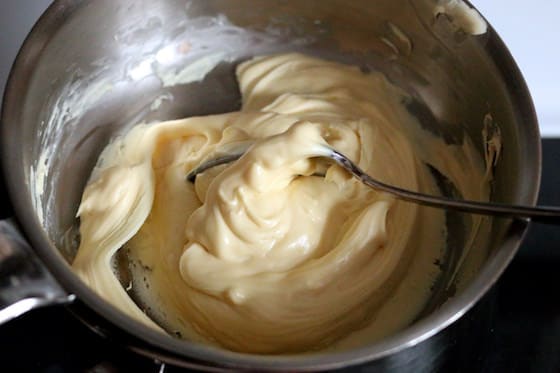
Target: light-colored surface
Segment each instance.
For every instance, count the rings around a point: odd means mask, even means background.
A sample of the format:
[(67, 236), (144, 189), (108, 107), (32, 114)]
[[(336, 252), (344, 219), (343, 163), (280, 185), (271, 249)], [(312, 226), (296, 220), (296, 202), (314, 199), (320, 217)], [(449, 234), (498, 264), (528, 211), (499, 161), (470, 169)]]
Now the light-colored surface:
[[(560, 37), (556, 17), (560, 10), (560, 2), (549, 0), (534, 0), (530, 2), (523, 0), (472, 0), (472, 2), (499, 33), (517, 61), (527, 81), (535, 103), (543, 137), (560, 137), (560, 107), (556, 99), (560, 82), (560, 70), (557, 65), (560, 54), (556, 45)], [(10, 67), (20, 46), (34, 21), (45, 8), (50, 4), (51, 0), (18, 0), (2, 4), (3, 10), (0, 14), (0, 43), (2, 48), (0, 70), (2, 89)]]
[(45, 9), (51, 4), (52, 0), (2, 0), (0, 3), (0, 97), (2, 97), (6, 82), (10, 69), (19, 49), (23, 42), (26, 36), (30, 31), (34, 23)]
[[(336, 166), (313, 159), (323, 154), (326, 143), (351, 157), (369, 174), (391, 184), (432, 194), (438, 191), (424, 161), (433, 165), (457, 186), (465, 198), (483, 200), (489, 197), (484, 165), (467, 138), (461, 146), (449, 144), (422, 129), (402, 104), (405, 93), (390, 84), (380, 73), (362, 74), (359, 69), (289, 53), (246, 62), (236, 70), (244, 103), (240, 112), (138, 126), (106, 147), (83, 195), (79, 213), (81, 220), (81, 245), (73, 266), (83, 279), (102, 296), (141, 321), (153, 325), (129, 297), (113, 273), (111, 258), (124, 244), (133, 263), (133, 281), (131, 286), (163, 326), (186, 337), (234, 350), (258, 353), (301, 352), (321, 348), (339, 340), (335, 348), (348, 348), (380, 338), (408, 325), (423, 308), (439, 270), (435, 263), (445, 249), (444, 212), (407, 203), (369, 189)], [(247, 140), (257, 141), (239, 161), (226, 168), (215, 168), (198, 177), (194, 186), (185, 182), (185, 175), (206, 158), (215, 157), (215, 152)], [(481, 217), (472, 217), (474, 228)], [(315, 172), (325, 173), (325, 177), (312, 176)]]
[(517, 62), (526, 80), (535, 103), (542, 135), (548, 137), (560, 137), (560, 106), (557, 99), (559, 94), (560, 70), (558, 63), (560, 56), (560, 50), (557, 46), (560, 39), (560, 30), (558, 26), (558, 15), (560, 11), (560, 2), (552, 0), (472, 0), (473, 3), (493, 26), (502, 38)]

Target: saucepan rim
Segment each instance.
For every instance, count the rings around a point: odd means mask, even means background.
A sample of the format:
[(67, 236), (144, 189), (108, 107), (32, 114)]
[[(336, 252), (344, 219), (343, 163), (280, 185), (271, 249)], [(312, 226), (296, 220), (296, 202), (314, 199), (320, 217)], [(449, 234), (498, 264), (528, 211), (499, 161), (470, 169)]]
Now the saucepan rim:
[[(502, 245), (487, 262), (473, 281), (462, 293), (445, 303), (441, 308), (409, 327), (372, 345), (348, 351), (304, 355), (268, 356), (243, 354), (180, 340), (152, 329), (134, 320), (103, 300), (78, 278), (50, 240), (34, 212), (25, 170), (13, 167), (24, 157), (13, 151), (15, 146), (11, 141), (18, 125), (17, 107), (20, 93), (26, 89), (29, 76), (38, 62), (42, 51), (48, 44), (48, 35), (52, 35), (67, 17), (87, 4), (88, 0), (56, 0), (42, 15), (27, 38), (14, 63), (6, 88), (2, 110), (2, 164), (10, 197), (17, 218), (34, 249), (49, 270), (67, 291), (76, 295), (81, 303), (115, 327), (119, 333), (130, 337), (125, 343), (132, 349), (150, 357), (180, 365), (214, 368), (224, 367), (251, 369), (284, 370), (289, 369), (308, 370), (331, 369), (349, 366), (381, 358), (413, 346), (437, 333), (451, 324), (465, 313), (484, 295), (500, 276), (515, 254), (527, 230), (528, 222), (520, 220), (513, 221)], [(541, 148), (539, 131), (534, 107), (525, 82), (520, 71), (504, 43), (488, 23), (488, 37), (484, 50), (495, 62), (510, 93), (513, 105), (519, 110), (535, 151), (536, 178), (521, 202), (535, 205), (540, 184), (541, 162)]]

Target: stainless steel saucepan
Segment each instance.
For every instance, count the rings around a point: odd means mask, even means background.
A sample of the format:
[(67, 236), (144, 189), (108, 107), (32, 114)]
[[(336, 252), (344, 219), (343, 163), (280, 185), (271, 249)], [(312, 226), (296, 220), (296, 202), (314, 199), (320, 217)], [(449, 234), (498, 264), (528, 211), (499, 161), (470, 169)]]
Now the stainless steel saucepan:
[[(396, 358), (454, 329), (452, 325), (489, 290), (513, 257), (527, 229), (527, 220), (487, 219), (474, 242), (466, 242), (466, 231), (472, 228), (467, 215), (447, 212), (448, 249), (442, 264), (443, 271), (424, 310), (409, 327), (378, 342), (347, 351), (300, 355), (264, 356), (234, 353), (174, 338), (137, 323), (103, 300), (77, 278), (69, 266), (78, 244), (75, 216), (83, 188), (100, 152), (111, 137), (137, 123), (237, 110), (241, 103), (233, 71), (238, 62), (259, 54), (289, 51), (298, 51), (360, 66), (364, 70), (379, 70), (410, 94), (407, 107), (425, 127), (449, 143), (461, 144), (468, 135), (484, 157), (489, 132), (500, 131), (503, 149), (494, 170), (492, 201), (533, 206), (538, 192), (541, 166), (540, 138), (532, 102), (523, 79), (510, 54), (493, 29), (461, 0), (379, 0), (375, 1), (223, 0), (58, 0), (45, 12), (27, 39), (12, 69), (3, 103), (1, 137), (3, 167), (16, 217), (0, 224), (0, 320), (5, 321), (38, 306), (64, 303), (92, 329), (142, 354), (176, 365), (211, 370), (226, 368), (261, 370), (313, 370), (339, 368), (368, 362), (370, 367), (388, 367)], [(469, 262), (460, 259), (467, 247), (480, 258)]]

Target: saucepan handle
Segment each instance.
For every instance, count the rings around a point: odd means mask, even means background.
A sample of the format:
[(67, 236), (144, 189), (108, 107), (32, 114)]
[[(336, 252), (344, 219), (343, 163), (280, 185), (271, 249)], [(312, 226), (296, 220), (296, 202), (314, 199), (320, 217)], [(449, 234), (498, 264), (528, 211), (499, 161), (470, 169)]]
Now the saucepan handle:
[(74, 299), (73, 295), (68, 294), (57, 282), (31, 248), (18, 229), (14, 221), (10, 219), (0, 221), (0, 325), (33, 309), (49, 305), (70, 303)]

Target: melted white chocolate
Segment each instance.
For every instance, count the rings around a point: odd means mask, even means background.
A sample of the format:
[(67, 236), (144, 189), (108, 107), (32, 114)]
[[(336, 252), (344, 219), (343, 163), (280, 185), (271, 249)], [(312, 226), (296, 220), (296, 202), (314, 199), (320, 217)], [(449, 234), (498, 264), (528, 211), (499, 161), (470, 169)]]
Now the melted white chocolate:
[[(326, 144), (344, 153), (375, 178), (394, 185), (433, 194), (439, 192), (425, 162), (432, 164), (455, 184), (465, 198), (484, 200), (489, 196), (482, 162), (467, 139), (461, 146), (446, 145), (442, 140), (422, 130), (402, 102), (408, 96), (378, 73), (364, 74), (357, 68), (295, 54), (259, 57), (242, 64), (236, 69), (244, 104), (239, 112), (137, 126), (124, 136), (113, 141), (104, 151), (84, 193), (78, 215), (81, 219), (81, 244), (73, 266), (79, 275), (104, 298), (140, 321), (158, 327), (134, 302), (119, 283), (111, 264), (116, 251), (126, 246), (131, 261), (149, 270), (135, 273), (134, 283), (143, 304), (148, 304), (159, 324), (188, 338), (238, 351), (257, 353), (305, 352), (327, 347), (346, 348), (386, 336), (408, 325), (424, 307), (440, 269), (434, 264), (445, 248), (444, 212), (404, 202), (366, 187), (337, 166), (320, 158)], [(242, 158), (228, 166), (217, 167), (199, 175), (194, 185), (185, 181), (186, 174), (204, 160), (246, 141), (255, 142)]]

